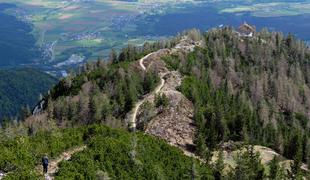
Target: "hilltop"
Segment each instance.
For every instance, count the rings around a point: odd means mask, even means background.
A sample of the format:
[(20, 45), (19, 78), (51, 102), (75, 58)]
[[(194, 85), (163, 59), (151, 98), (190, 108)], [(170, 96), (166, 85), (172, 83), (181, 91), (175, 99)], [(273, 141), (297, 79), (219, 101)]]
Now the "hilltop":
[[(291, 35), (285, 36), (281, 33), (263, 30), (248, 36), (242, 36), (232, 28), (225, 27), (221, 29), (213, 29), (205, 33), (194, 30), (184, 33), (170, 40), (160, 41), (152, 44), (146, 43), (141, 47), (128, 46), (118, 53), (111, 51), (109, 60), (85, 64), (78, 74), (73, 74), (61, 80), (43, 99), (42, 111), (28, 117), (21, 123), (10, 124), (1, 132), (4, 151), (0, 157), (0, 169), (6, 172), (8, 177), (16, 178), (28, 175), (39, 177), (39, 173), (33, 170), (43, 152), (48, 152), (49, 156), (55, 158), (70, 148), (87, 146), (83, 150), (72, 155), (71, 160), (60, 162), (57, 172), (51, 175), (57, 179), (73, 178), (95, 178), (146, 179), (150, 177), (156, 177), (160, 179), (188, 179), (192, 177), (199, 179), (271, 179), (300, 178), (308, 176), (307, 163), (310, 157), (309, 146), (309, 115), (310, 95), (309, 72), (310, 50), (304, 43)], [(15, 158), (16, 154), (22, 154), (24, 158)], [(18, 148), (21, 141), (25, 148)], [(42, 143), (36, 151), (32, 149)], [(8, 147), (4, 144), (14, 144)]]

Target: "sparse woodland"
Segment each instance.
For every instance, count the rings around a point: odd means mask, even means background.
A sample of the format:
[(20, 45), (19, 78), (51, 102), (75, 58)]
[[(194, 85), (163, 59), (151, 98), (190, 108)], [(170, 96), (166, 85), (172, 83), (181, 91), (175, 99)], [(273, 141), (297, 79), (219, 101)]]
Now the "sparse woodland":
[(140, 97), (151, 91), (159, 81), (157, 73), (152, 71), (142, 72), (133, 61), (138, 59), (147, 54), (157, 49), (170, 47), (173, 41), (163, 42), (152, 44), (147, 43), (142, 47), (138, 48), (130, 45), (122, 50), (118, 55), (112, 50), (108, 61), (89, 62), (79, 69), (79, 73), (75, 75), (73, 74), (68, 77), (61, 80), (50, 92), (45, 98), (48, 101), (46, 110), (40, 118), (31, 117), (25, 120), (31, 125), (31, 132), (35, 132), (38, 121), (51, 120), (55, 120), (56, 124), (61, 127), (69, 127), (81, 125), (87, 125), (97, 123), (102, 123), (117, 128), (126, 127), (125, 116), (133, 107)]
[[(270, 147), (286, 157), (298, 161), (297, 164), (310, 162), (309, 118), (310, 93), (309, 89), (310, 51), (303, 42), (296, 39), (291, 35), (285, 36), (279, 33), (262, 30), (253, 38), (239, 38), (230, 27), (219, 30), (212, 30), (204, 34), (205, 48), (198, 48), (192, 53), (186, 56), (165, 57), (165, 61), (173, 68), (178, 70), (186, 76), (179, 90), (195, 103), (195, 120), (198, 130), (196, 137), (197, 153), (206, 158), (210, 158), (210, 152), (218, 147), (219, 143), (230, 140), (243, 142), (247, 144), (258, 144)], [(296, 178), (300, 173), (298, 167), (292, 176)]]

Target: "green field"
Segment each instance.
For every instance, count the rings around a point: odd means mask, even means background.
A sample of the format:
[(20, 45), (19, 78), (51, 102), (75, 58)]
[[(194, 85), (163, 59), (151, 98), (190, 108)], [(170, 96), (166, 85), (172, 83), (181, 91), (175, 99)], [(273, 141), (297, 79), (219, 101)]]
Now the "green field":
[(287, 16), (291, 16), (305, 14), (310, 13), (310, 4), (309, 0), (304, 2), (280, 2), (260, 3), (254, 3), (250, 5), (238, 5), (234, 7), (226, 8), (222, 9), (221, 12), (226, 13), (233, 13), (250, 12), (253, 16), (262, 17), (270, 17)]
[[(298, 2), (278, 2), (227, 0), (210, 0), (206, 1), (182, 0), (178, 1), (170, 0), (140, 0), (136, 2), (130, 2), (110, 0), (95, 0), (90, 2), (86, 2), (59, 0), (1, 0), (1, 2), (13, 3), (18, 5), (18, 9), (8, 10), (7, 12), (14, 15), (31, 22), (34, 26), (33, 33), (37, 41), (37, 45), (46, 51), (47, 56), (44, 56), (47, 61), (57, 62), (67, 60), (73, 53), (82, 52), (87, 57), (91, 59), (97, 59), (98, 56), (107, 58), (110, 48), (120, 49), (128, 43), (139, 45), (147, 40), (151, 41), (159, 38), (157, 37), (146, 37), (139, 35), (139, 30), (136, 22), (142, 22), (149, 16), (158, 16), (170, 13), (182, 13), (187, 7), (194, 6), (200, 6), (200, 3), (209, 3), (211, 8), (216, 8), (218, 12), (236, 14), (246, 12), (250, 12), (252, 16), (261, 17), (267, 17), (290, 16), (304, 14), (310, 12), (310, 2), (306, 0)], [(152, 28), (152, 26), (144, 28)]]
[[(68, 58), (75, 49), (85, 49), (88, 53), (88, 57), (99, 56), (107, 56), (107, 54), (101, 54), (102, 52), (112, 48), (119, 49), (129, 42), (141, 44), (147, 39), (143, 37), (128, 37), (128, 34), (133, 34), (137, 28), (132, 21), (138, 16), (145, 16), (148, 14), (164, 13), (166, 11), (172, 11), (170, 7), (174, 6), (177, 2), (172, 1), (149, 1), (127, 2), (121, 1), (99, 0), (88, 2), (77, 2), (58, 0), (3, 0), (2, 2), (14, 3), (18, 5), (18, 9), (8, 10), (8, 13), (18, 16), (23, 13), (22, 17), (34, 25), (33, 33), (37, 41), (37, 45), (43, 48), (46, 48), (47, 52), (52, 52), (54, 58), (46, 57), (58, 61), (62, 61)], [(177, 1), (178, 4), (187, 3), (192, 3), (192, 0)], [(50, 45), (57, 41), (51, 49)], [(99, 51), (93, 49), (104, 48)], [(94, 48), (91, 50), (88, 48)]]

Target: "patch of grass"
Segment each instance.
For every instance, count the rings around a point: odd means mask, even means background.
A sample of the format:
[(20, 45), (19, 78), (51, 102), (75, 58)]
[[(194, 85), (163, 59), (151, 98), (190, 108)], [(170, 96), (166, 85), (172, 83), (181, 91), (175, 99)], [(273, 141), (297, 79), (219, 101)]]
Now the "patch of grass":
[(101, 45), (103, 42), (103, 40), (101, 39), (84, 39), (86, 40), (82, 40), (76, 41), (76, 43), (83, 46), (84, 47), (92, 47)]
[(225, 8), (220, 11), (222, 13), (234, 13), (251, 12), (253, 16), (262, 17), (268, 17), (287, 16), (291, 16), (304, 14), (310, 12), (310, 3), (306, 2), (303, 3), (299, 2), (273, 2), (269, 3), (259, 3), (248, 5), (240, 5), (236, 7), (229, 8)]

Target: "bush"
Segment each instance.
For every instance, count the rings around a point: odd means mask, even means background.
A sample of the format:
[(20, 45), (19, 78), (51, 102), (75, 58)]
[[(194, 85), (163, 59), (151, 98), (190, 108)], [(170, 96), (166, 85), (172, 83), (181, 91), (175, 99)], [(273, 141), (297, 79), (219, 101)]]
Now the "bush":
[[(179, 179), (179, 177), (190, 177), (192, 172), (192, 164), (197, 161), (183, 155), (182, 151), (169, 145), (163, 141), (140, 133), (134, 134), (123, 130), (113, 129), (100, 125), (93, 125), (77, 128), (59, 130), (52, 133), (46, 132), (41, 132), (34, 136), (30, 137), (18, 137), (14, 139), (3, 141), (0, 146), (0, 169), (6, 172), (10, 172), (6, 178), (9, 179), (40, 179), (40, 172), (36, 171), (36, 166), (40, 165), (43, 154), (47, 152), (51, 160), (66, 150), (83, 144), (87, 144), (87, 149), (73, 155), (70, 161), (65, 161), (61, 162), (59, 171), (56, 175), (56, 179), (95, 179), (103, 173), (113, 179), (147, 179), (151, 177), (161, 177), (165, 179)], [(205, 179), (210, 178), (211, 172), (207, 165), (196, 165), (197, 172)]]
[(64, 151), (75, 146), (83, 145), (83, 128), (78, 128), (74, 129), (59, 130), (52, 132), (40, 132), (33, 136), (22, 136), (11, 139), (2, 140), (0, 147), (0, 169), (6, 172), (12, 172), (8, 178), (16, 179), (20, 179), (19, 177), (24, 177), (22, 179), (34, 179), (25, 177), (32, 177), (36, 176), (38, 172), (33, 171), (37, 165), (41, 164), (41, 158), (46, 152), (50, 158), (55, 158)]
[(155, 96), (155, 100), (154, 101), (155, 105), (157, 108), (160, 107), (167, 107), (169, 104), (169, 100), (165, 94), (161, 94), (160, 96), (160, 94), (156, 94)]
[[(94, 179), (98, 176), (98, 172), (102, 172), (112, 179), (147, 179), (151, 178), (164, 179), (178, 179), (192, 176), (192, 169), (193, 163), (197, 163), (195, 167), (197, 172), (202, 179), (207, 179), (212, 178), (211, 173), (207, 165), (200, 165), (194, 160), (184, 155), (182, 151), (169, 145), (163, 141), (140, 133), (134, 134), (119, 130), (111, 130), (104, 127), (96, 126), (89, 129), (92, 133), (93, 136), (88, 140), (88, 147), (85, 151), (75, 154), (70, 161), (62, 162), (59, 171), (56, 176), (56, 179), (79, 179), (83, 178)], [(93, 132), (98, 132), (98, 134), (94, 134)]]

